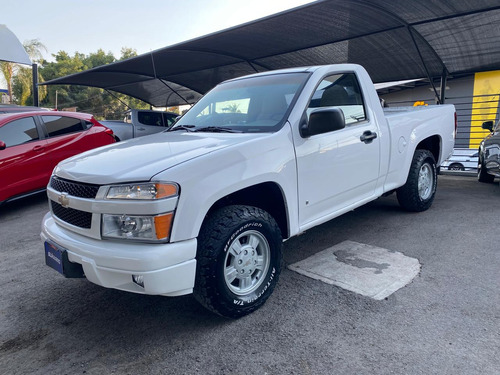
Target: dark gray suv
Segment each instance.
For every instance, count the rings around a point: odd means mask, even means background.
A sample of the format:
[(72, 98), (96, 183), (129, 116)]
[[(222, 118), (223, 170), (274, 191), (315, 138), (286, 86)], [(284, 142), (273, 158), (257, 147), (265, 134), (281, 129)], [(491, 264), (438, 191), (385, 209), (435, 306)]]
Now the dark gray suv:
[(478, 180), (481, 182), (493, 182), (495, 177), (500, 177), (500, 121), (494, 126), (494, 121), (487, 121), (482, 124), (482, 128), (490, 131), (491, 132), (481, 143), (479, 147), (478, 172)]

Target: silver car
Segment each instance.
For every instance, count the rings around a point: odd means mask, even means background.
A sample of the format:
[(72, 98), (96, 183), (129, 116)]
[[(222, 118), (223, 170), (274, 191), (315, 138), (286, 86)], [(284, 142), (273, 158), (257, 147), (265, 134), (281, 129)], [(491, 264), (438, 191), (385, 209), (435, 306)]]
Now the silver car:
[(460, 171), (476, 171), (478, 164), (478, 151), (471, 149), (455, 149), (451, 157), (443, 162), (441, 165), (441, 170)]

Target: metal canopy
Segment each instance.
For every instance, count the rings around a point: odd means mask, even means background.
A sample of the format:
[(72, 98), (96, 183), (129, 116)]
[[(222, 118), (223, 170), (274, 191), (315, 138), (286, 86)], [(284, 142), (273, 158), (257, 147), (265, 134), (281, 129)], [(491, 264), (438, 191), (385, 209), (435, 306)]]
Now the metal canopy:
[(32, 63), (26, 51), (23, 46), (19, 41), (15, 34), (8, 29), (6, 25), (0, 24), (0, 61), (4, 61), (23, 64), (27, 65), (31, 65)]
[(500, 4), (498, 0), (323, 0), (206, 36), (164, 48), (126, 60), (50, 81), (44, 84), (72, 84), (98, 87), (126, 94), (140, 99), (155, 106), (170, 106), (196, 102), (204, 93), (223, 80), (257, 72), (290, 67), (339, 63), (356, 63), (365, 66), (375, 83), (380, 82), (436, 77), (500, 69)]

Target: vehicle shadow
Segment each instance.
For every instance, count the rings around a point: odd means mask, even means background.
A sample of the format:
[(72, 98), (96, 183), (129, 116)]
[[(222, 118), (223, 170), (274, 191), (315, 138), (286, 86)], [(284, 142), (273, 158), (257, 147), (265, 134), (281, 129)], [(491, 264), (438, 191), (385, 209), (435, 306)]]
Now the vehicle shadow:
[(42, 191), (33, 195), (12, 201), (5, 202), (0, 204), (0, 219), (5, 216), (14, 215), (19, 212), (28, 210), (33, 209), (37, 209), (46, 204), (48, 209), (48, 201), (47, 196), (45, 191)]

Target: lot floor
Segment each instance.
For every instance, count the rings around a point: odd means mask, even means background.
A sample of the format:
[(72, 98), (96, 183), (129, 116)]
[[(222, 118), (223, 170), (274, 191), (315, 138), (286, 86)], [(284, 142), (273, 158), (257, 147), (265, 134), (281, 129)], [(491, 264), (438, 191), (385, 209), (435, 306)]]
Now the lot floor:
[[(43, 245), (39, 237), (40, 223), (48, 207), (44, 194), (0, 206), (0, 372), (4, 374), (443, 374), (500, 374), (500, 184), (480, 184), (474, 178), (446, 175), (439, 177), (436, 199), (431, 209), (422, 213), (408, 213), (401, 210), (394, 195), (380, 199), (287, 241), (284, 245), (285, 266), (273, 295), (261, 309), (239, 320), (228, 320), (214, 315), (204, 309), (190, 296), (171, 298), (133, 294), (99, 287), (83, 279), (66, 279), (45, 265)], [(354, 241), (396, 251), (419, 260), (422, 267), (420, 273), (410, 284), (383, 300), (377, 301), (295, 273), (285, 267), (345, 240)]]

